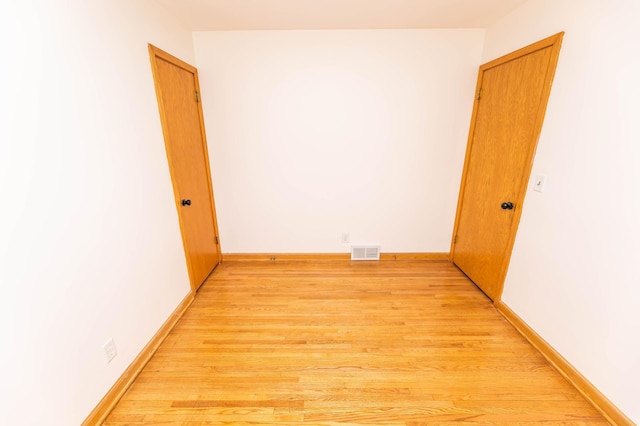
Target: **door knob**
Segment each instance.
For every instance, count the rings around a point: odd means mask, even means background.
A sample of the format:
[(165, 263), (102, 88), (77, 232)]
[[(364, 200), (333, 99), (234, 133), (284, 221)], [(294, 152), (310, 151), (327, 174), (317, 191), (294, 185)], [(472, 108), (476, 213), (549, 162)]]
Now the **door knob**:
[(501, 204), (501, 208), (504, 210), (511, 210), (515, 207), (514, 206), (512, 202), (504, 202)]
[(181, 201), (181, 205), (184, 206), (190, 206), (191, 204), (191, 200), (189, 199), (182, 199)]

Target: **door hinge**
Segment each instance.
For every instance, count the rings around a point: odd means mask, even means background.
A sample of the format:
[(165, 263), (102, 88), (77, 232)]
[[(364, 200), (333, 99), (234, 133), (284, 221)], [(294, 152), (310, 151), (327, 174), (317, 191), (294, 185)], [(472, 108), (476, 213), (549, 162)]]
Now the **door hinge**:
[(453, 244), (456, 244), (457, 242), (457, 236), (456, 234), (453, 238)]
[(217, 236), (215, 236), (215, 244), (218, 245), (219, 243), (219, 237)]
[(195, 98), (196, 102), (200, 102), (200, 96), (198, 91), (195, 91)]
[(478, 91), (477, 98), (475, 99), (480, 100), (481, 98), (482, 88), (481, 87)]

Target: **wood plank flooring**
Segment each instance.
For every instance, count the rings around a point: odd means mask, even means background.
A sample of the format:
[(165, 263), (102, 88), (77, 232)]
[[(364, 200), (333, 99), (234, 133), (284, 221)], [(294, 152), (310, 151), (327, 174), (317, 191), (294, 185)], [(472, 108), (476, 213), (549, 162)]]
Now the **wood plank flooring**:
[(198, 297), (106, 421), (105, 425), (166, 424), (206, 425), (221, 424), (287, 424), (346, 425), (350, 424), (443, 425), (462, 422), (475, 425), (559, 425), (607, 425), (606, 421), (504, 320), (491, 303), (464, 275), (448, 262), (422, 261), (356, 262), (274, 262), (224, 262), (201, 288)]

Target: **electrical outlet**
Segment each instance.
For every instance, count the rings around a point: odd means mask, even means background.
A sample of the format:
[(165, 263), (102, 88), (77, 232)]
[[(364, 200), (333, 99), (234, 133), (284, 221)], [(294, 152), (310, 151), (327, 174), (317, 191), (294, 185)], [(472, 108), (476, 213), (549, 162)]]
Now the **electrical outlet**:
[(117, 349), (114, 342), (113, 338), (111, 338), (105, 342), (102, 346), (107, 363), (111, 362), (117, 355)]
[(349, 233), (344, 233), (344, 231), (341, 235), (341, 242), (344, 244), (348, 244), (349, 242)]

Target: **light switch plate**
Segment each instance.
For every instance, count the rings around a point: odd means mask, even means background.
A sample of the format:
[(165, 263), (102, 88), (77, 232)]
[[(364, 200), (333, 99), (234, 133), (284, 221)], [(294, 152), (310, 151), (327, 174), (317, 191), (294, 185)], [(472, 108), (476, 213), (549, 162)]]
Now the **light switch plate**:
[(533, 190), (539, 192), (543, 192), (544, 190), (546, 180), (546, 176), (544, 175), (538, 175), (535, 177)]

